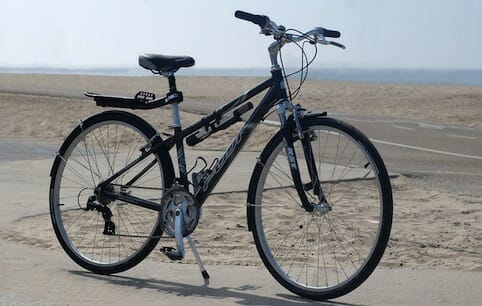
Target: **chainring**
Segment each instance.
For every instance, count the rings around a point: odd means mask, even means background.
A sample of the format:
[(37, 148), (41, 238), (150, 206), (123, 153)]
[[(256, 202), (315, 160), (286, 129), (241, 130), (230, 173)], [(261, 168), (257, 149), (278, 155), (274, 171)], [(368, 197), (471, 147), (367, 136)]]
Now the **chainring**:
[(196, 228), (198, 224), (200, 216), (200, 209), (198, 203), (193, 195), (180, 186), (175, 186), (168, 189), (161, 200), (162, 207), (161, 216), (163, 231), (171, 237), (175, 237), (175, 220), (176, 212), (179, 208), (183, 214), (183, 237), (189, 236)]

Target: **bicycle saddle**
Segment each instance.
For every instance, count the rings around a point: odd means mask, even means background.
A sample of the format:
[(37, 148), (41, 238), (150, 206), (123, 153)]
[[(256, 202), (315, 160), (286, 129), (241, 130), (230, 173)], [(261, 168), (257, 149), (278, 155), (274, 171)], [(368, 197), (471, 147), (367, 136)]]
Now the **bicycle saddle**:
[(139, 56), (139, 65), (144, 68), (150, 70), (163, 72), (176, 71), (182, 67), (190, 67), (194, 65), (195, 61), (192, 57), (186, 56), (169, 56), (157, 54), (144, 54)]

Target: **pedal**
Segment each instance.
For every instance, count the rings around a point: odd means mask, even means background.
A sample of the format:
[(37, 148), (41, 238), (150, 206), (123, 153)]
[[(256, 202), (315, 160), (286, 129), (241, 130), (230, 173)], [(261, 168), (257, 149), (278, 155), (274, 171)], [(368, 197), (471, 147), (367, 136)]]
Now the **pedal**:
[(172, 247), (162, 247), (160, 250), (161, 252), (171, 260), (175, 261), (182, 260), (183, 258), (182, 254)]

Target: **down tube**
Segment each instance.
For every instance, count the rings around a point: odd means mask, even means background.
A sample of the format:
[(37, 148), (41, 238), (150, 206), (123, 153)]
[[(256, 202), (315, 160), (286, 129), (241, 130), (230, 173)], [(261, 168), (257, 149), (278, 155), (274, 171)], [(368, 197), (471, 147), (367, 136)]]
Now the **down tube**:
[(273, 87), (271, 87), (265, 95), (259, 104), (233, 140), (226, 151), (216, 164), (212, 172), (208, 176), (199, 191), (195, 195), (198, 202), (202, 205), (221, 178), (225, 172), (246, 142), (252, 132), (263, 118), (263, 117), (269, 110), (272, 107), (275, 96)]

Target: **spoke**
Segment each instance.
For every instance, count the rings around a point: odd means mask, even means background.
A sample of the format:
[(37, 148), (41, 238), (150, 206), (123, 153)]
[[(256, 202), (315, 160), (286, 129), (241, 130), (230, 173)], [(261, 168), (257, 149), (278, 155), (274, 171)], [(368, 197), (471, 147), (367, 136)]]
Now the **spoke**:
[[(338, 166), (339, 161), (341, 161), (342, 157), (343, 156), (348, 144), (350, 140), (348, 139), (347, 139), (339, 156), (338, 158), (339, 145), (341, 141), (341, 135), (343, 135), (339, 133), (338, 135), (338, 139), (336, 155), (334, 164), (332, 165), (334, 166), (333, 171), (331, 177), (332, 181), (334, 178), (334, 176), (336, 172), (336, 170)], [(332, 189), (328, 192), (328, 197), (329, 197), (332, 191)], [(332, 188), (335, 186), (335, 184), (334, 184), (333, 183)]]
[[(359, 258), (363, 258), (365, 257), (361, 255), (358, 250), (354, 248), (350, 241), (340, 232), (339, 232), (334, 224), (330, 219), (325, 216), (324, 216), (326, 221), (332, 232), (337, 240), (346, 241), (348, 246), (351, 246), (351, 248), (356, 254)], [(339, 244), (354, 267), (356, 268), (356, 264), (355, 263), (352, 259), (349, 252), (347, 250), (344, 245), (340, 242), (337, 244)]]
[[(135, 131), (131, 130), (130, 139), (128, 142), (129, 144), (125, 161), (124, 166), (125, 167), (128, 165), (135, 151), (137, 150), (133, 149), (134, 137), (136, 136)], [(127, 173), (128, 171), (127, 172), (122, 174), (119, 180), (119, 181), (123, 181), (123, 179)]]
[(96, 134), (95, 134), (93, 129), (92, 132), (91, 132), (95, 139), (106, 161), (108, 166), (109, 166), (110, 172), (108, 173), (113, 174), (114, 172), (114, 170), (112, 166), (107, 152), (106, 151), (105, 147), (104, 149), (105, 143), (103, 139), (101, 129), (98, 129), (100, 134), (101, 134), (100, 136), (102, 140), (102, 145), (98, 138)]
[[(289, 237), (289, 233), (285, 235), (282, 236), (284, 237), (278, 245), (278, 246), (274, 248), (272, 252), (273, 256), (275, 256), (280, 253), (278, 253), (278, 252), (286, 241), (287, 241)], [(264, 232), (265, 238), (269, 234), (275, 231), (279, 231), (279, 228), (274, 228)], [(297, 224), (304, 216), (303, 214), (299, 214), (301, 215), (291, 224)], [(281, 262), (280, 267), (282, 264)]]
[(139, 221), (139, 223), (143, 226), (147, 233), (151, 234), (151, 232), (147, 226), (145, 224), (145, 220), (143, 218), (139, 217), (139, 215), (137, 214), (132, 206), (133, 205), (126, 205), (132, 212), (134, 215), (135, 216), (136, 216)]
[(341, 202), (341, 201), (344, 197), (350, 193), (353, 194), (359, 194), (364, 190), (366, 190), (370, 187), (364, 187), (361, 183), (364, 182), (368, 182), (366, 181), (359, 181), (361, 182), (358, 184), (354, 185), (350, 184), (351, 187), (346, 189), (341, 196), (337, 199), (332, 201), (332, 204), (335, 204)]
[(290, 209), (294, 207), (290, 205), (280, 205), (268, 202), (263, 203), (265, 204), (247, 204), (248, 207), (262, 207), (279, 208), (283, 208)]
[[(334, 260), (336, 276), (337, 278), (337, 282), (339, 283), (338, 269), (337, 265), (338, 261), (335, 251), (332, 248), (328, 240), (322, 232), (321, 231), (321, 235), (326, 244), (329, 249)], [(348, 277), (342, 266), (340, 264), (340, 267), (346, 278), (347, 277)]]
[[(61, 189), (72, 189), (79, 190), (79, 187), (77, 186), (62, 186)], [(86, 187), (85, 189), (87, 190), (91, 190), (94, 191), (94, 188), (90, 187)], [(74, 183), (78, 185), (80, 184)], [(84, 187), (83, 185), (82, 187)]]
[[(78, 246), (75, 246), (78, 251), (81, 246), (84, 248), (88, 249), (87, 245), (84, 247), (83, 246), (82, 244), (84, 240), (89, 233), (89, 228), (96, 223), (99, 217), (99, 214), (96, 214), (94, 218), (91, 218), (85, 221), (85, 223), (81, 226), (79, 227), (75, 234), (71, 236), (72, 238), (77, 236), (77, 233), (84, 231), (83, 235), (79, 242), (78, 241)], [(89, 224), (89, 226), (84, 226), (87, 224)]]
[[(337, 231), (334, 225), (329, 219), (325, 217), (325, 221), (326, 220), (331, 232), (334, 236), (335, 243), (339, 245), (345, 254), (345, 255), (354, 267), (356, 268), (356, 264), (355, 263), (352, 259), (350, 255), (350, 254), (345, 247), (342, 242), (345, 241), (350, 245), (350, 241), (347, 240), (342, 234)], [(352, 247), (355, 252), (362, 257), (358, 252), (357, 250)], [(341, 267), (341, 262), (340, 265)]]
[[(283, 168), (283, 167), (277, 159), (276, 158), (273, 162), (272, 167), (275, 169), (279, 171), (279, 173), (283, 175), (286, 182), (286, 184), (292, 184), (292, 178), (291, 173), (287, 173)], [(283, 178), (283, 177), (279, 175), (277, 176), (281, 181)], [(287, 158), (286, 160), (283, 160), (283, 162), (288, 163), (288, 162)], [(285, 156), (280, 153), (279, 157), (280, 156)], [(281, 183), (280, 184), (281, 186)]]
[(101, 178), (101, 176), (99, 172), (96, 172), (91, 169), (90, 169), (85, 165), (71, 155), (68, 160), (76, 163), (82, 167), (83, 168), (89, 171), (92, 171), (94, 175), (95, 174), (98, 178)]
[(93, 186), (96, 186), (95, 179), (94, 181), (92, 166), (91, 164), (89, 151), (87, 145), (85, 137), (85, 132), (82, 128), (82, 133), (83, 137), (82, 138), (87, 158), (91, 176), (93, 184)]
[[(84, 184), (86, 184), (86, 185), (82, 185), (79, 183), (72, 180), (70, 180), (70, 181), (78, 184), (84, 187), (93, 187), (89, 184), (91, 183), (87, 180), (79, 173), (69, 164), (68, 165), (67, 160), (65, 160), (63, 156), (59, 155), (59, 156), (64, 163), (65, 166), (64, 169), (66, 168), (70, 170), (71, 172), (83, 181)], [(65, 176), (61, 177), (64, 178), (65, 178)], [(93, 186), (95, 186), (95, 181), (94, 184)]]
[[(324, 143), (322, 153), (321, 150), (319, 149), (318, 154), (320, 162), (319, 166), (318, 167), (318, 173), (321, 173), (321, 168), (322, 162), (324, 159), (326, 147), (330, 133), (330, 131), (327, 131), (326, 141)], [(321, 143), (319, 141), (319, 146), (320, 148)], [(318, 136), (319, 134), (320, 136), (320, 131), (318, 131)], [(321, 152), (321, 156), (320, 157), (320, 152)], [(318, 137), (319, 140), (319, 136)]]
[(97, 221), (96, 226), (94, 233), (94, 238), (92, 240), (93, 244), (92, 245), (92, 255), (91, 259), (95, 260), (94, 259), (95, 245), (98, 232), (98, 227), (100, 222), (98, 222)]
[[(124, 228), (127, 233), (127, 237), (128, 237), (131, 243), (130, 244), (135, 250), (137, 253), (137, 248), (133, 239), (131, 236), (129, 229), (130, 228), (135, 231), (138, 236), (139, 234), (135, 229), (135, 228), (129, 221), (128, 217), (124, 215), (121, 215), (118, 210), (119, 219)], [(126, 255), (129, 256), (128, 252), (125, 246), (126, 245), (123, 245), (126, 252)], [(129, 227), (126, 225), (126, 221), (130, 223), (128, 224), (132, 225)], [(125, 221), (124, 218), (128, 220)]]
[[(127, 259), (128, 256), (129, 258), (129, 252), (124, 243), (124, 241), (119, 235), (119, 261), (121, 260), (120, 251), (120, 249), (121, 245), (123, 249)], [(125, 224), (120, 214), (119, 215), (119, 220), (123, 225), (124, 223), (124, 227), (126, 227), (126, 231), (129, 238), (132, 243), (133, 241), (132, 242), (132, 237), (130, 237), (130, 235), (129, 231), (125, 225)], [(134, 248), (137, 253), (137, 249), (135, 246)]]
[[(74, 199), (74, 198), (77, 199), (78, 197), (78, 195), (71, 195), (69, 196), (65, 196), (59, 197), (59, 200)], [(63, 201), (58, 201), (61, 202)]]
[(115, 167), (115, 163), (117, 156), (118, 152), (119, 154), (120, 145), (121, 143), (117, 141), (118, 131), (118, 125), (115, 125), (115, 129), (114, 144), (114, 151), (115, 149), (114, 157), (112, 163), (114, 169), (116, 169)]
[[(302, 233), (299, 238), (295, 244), (299, 241), (299, 245), (295, 253), (295, 260), (296, 258), (296, 254), (298, 254), (300, 249), (301, 249), (303, 240), (302, 238), (306, 235), (304, 234), (307, 233), (307, 227), (305, 227), (302, 232)], [(293, 260), (291, 264), (289, 267), (288, 272), (287, 270), (286, 274), (289, 275), (294, 263)], [(288, 256), (291, 252), (291, 249), (290, 252), (289, 251)], [(308, 218), (309, 218), (308, 214), (307, 217)]]
[(322, 239), (321, 234), (322, 236), (321, 222), (316, 222), (317, 227), (318, 229), (318, 233), (317, 237), (319, 249), (318, 250), (318, 262), (319, 260), (319, 253), (321, 252), (324, 270), (325, 276), (325, 284), (327, 288), (328, 286), (328, 273), (326, 269), (327, 267), (327, 263), (324, 254), (323, 250), (321, 248), (322, 244), (321, 239)]
[(96, 149), (96, 146), (94, 142), (94, 137), (91, 136), (94, 135), (94, 130), (91, 130), (89, 137), (91, 146), (92, 148), (93, 153), (91, 159), (92, 157), (92, 162), (98, 170), (99, 174), (102, 174), (99, 168), (99, 163), (97, 157), (98, 153), (98, 149)]
[[(74, 224), (76, 224), (78, 220), (82, 217), (85, 212), (84, 211), (80, 211), (80, 215), (79, 213), (78, 215), (68, 227), (69, 228), (65, 228), (66, 224), (64, 224), (65, 231), (68, 233), (73, 229)], [(91, 218), (84, 222), (84, 226), (87, 222), (92, 221), (93, 218)], [(63, 214), (67, 212), (70, 212), (70, 210), (68, 210), (64, 212), (61, 213)], [(75, 233), (79, 233), (77, 232), (83, 227), (80, 227), (78, 231)], [(76, 235), (72, 235), (73, 238)]]
[[(69, 178), (70, 177), (63, 176), (62, 179), (63, 181), (64, 179), (79, 186), (83, 188), (92, 189), (93, 191), (93, 188), (86, 185), (84, 185), (85, 183), (84, 184), (79, 182)], [(73, 189), (77, 189), (77, 190), (80, 188), (76, 187), (67, 187)], [(64, 188), (66, 187), (61, 187)], [(90, 183), (89, 184), (90, 186)]]
[[(75, 149), (78, 153), (78, 156), (82, 157), (83, 160), (88, 164), (89, 162), (87, 158), (86, 159), (86, 154), (82, 153), (77, 145), (76, 147), (75, 145)], [(101, 173), (100, 168), (99, 170), (97, 163), (96, 165), (97, 170), (96, 175), (97, 173), (100, 177), (102, 176)], [(73, 153), (70, 156), (71, 159), (74, 156)], [(90, 172), (90, 169), (89, 170)]]
[[(284, 190), (287, 195), (294, 201), (292, 202), (298, 206), (300, 206), (299, 202), (294, 196), (287, 192), (287, 190)], [(273, 173), (271, 173), (271, 171), (267, 173), (281, 186), (283, 186), (279, 180), (275, 177)], [(292, 182), (289, 183), (292, 184)], [(282, 170), (281, 172), (283, 173)]]
[[(372, 171), (371, 168), (367, 173), (359, 178), (355, 178), (343, 180), (346, 181), (355, 181), (353, 182), (365, 180)], [(332, 183), (332, 187), (330, 189), (328, 196), (331, 196), (331, 194), (334, 190), (335, 186), (344, 179), (344, 175), (343, 177), (338, 178), (338, 180), (337, 180)], [(345, 175), (349, 173), (351, 170), (346, 173), (345, 174)], [(360, 169), (359, 167), (358, 169)], [(360, 164), (361, 166), (361, 163)], [(376, 177), (375, 178), (376, 180)]]
[[(134, 236), (141, 236), (141, 234), (138, 230), (135, 224), (135, 223), (132, 222), (128, 215), (124, 210), (122, 206), (118, 206), (118, 208), (117, 210), (120, 215), (121, 210), (123, 213), (124, 218), (126, 219), (131, 228), (135, 231), (136, 235), (131, 235)], [(146, 221), (141, 221), (141, 225), (144, 222)], [(135, 213), (134, 216), (137, 216)]]

